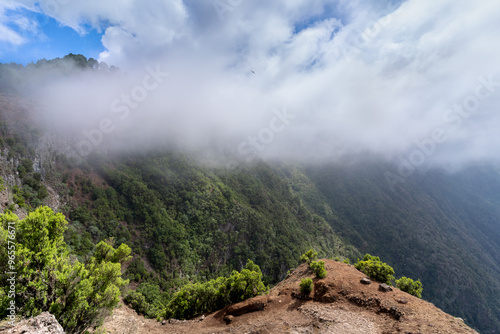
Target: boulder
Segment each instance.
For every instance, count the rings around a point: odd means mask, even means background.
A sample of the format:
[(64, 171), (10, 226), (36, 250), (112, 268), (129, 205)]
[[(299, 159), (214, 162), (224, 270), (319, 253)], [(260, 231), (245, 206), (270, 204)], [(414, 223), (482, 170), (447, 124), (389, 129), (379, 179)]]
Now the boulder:
[(1, 334), (12, 334), (16, 333), (31, 334), (63, 334), (65, 333), (62, 327), (53, 315), (47, 312), (44, 312), (36, 317), (28, 319), (21, 321), (14, 326), (6, 329)]
[(406, 298), (402, 297), (398, 299), (395, 300), (399, 303), (402, 304), (407, 304), (408, 302), (408, 300)]
[(373, 282), (368, 278), (362, 278), (360, 281), (360, 283), (367, 285), (371, 284)]
[(390, 286), (384, 283), (383, 283), (379, 285), (379, 290), (384, 292), (388, 292), (393, 290)]

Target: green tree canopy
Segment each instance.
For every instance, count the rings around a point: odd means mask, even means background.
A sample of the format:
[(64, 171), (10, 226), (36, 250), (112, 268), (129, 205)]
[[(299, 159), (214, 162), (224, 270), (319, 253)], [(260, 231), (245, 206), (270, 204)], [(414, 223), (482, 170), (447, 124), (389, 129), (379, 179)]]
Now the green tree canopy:
[[(129, 282), (121, 279), (121, 263), (129, 259), (130, 248), (123, 244), (115, 250), (110, 243), (102, 241), (97, 245), (95, 254), (85, 264), (71, 258), (63, 238), (63, 234), (67, 227), (67, 222), (62, 214), (53, 212), (49, 207), (40, 207), (21, 220), (16, 215), (9, 213), (0, 215), (0, 268), (9, 268), (9, 255), (6, 251), (11, 240), (15, 243), (15, 259), (9, 271), (15, 272), (15, 300), (18, 314), (27, 317), (35, 316), (45, 311), (52, 312), (68, 333), (79, 333), (91, 327), (99, 325), (103, 318), (118, 304), (120, 293), (119, 288)], [(8, 295), (7, 280), (10, 276), (5, 269), (0, 274), (0, 319), (7, 317), (6, 306), (11, 300)], [(9, 232), (15, 227), (15, 239), (11, 238)]]
[(394, 279), (394, 269), (387, 264), (381, 261), (379, 257), (373, 256), (369, 254), (365, 254), (363, 260), (359, 260), (355, 265), (355, 268), (361, 271), (370, 277), (380, 282), (390, 284), (390, 281)]
[(421, 294), (423, 290), (423, 286), (420, 280), (414, 281), (413, 279), (402, 276), (400, 279), (396, 280), (396, 287), (400, 289), (405, 292), (406, 292), (419, 298), (421, 298)]

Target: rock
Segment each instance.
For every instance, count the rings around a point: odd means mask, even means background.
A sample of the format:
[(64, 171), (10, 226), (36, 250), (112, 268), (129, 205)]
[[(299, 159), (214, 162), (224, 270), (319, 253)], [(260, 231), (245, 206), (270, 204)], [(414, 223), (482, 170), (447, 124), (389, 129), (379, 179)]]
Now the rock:
[(371, 284), (373, 282), (368, 278), (362, 278), (360, 281), (360, 283), (367, 285)]
[(161, 324), (164, 325), (166, 325), (166, 320), (163, 320)]
[(239, 316), (248, 313), (256, 311), (260, 311), (264, 309), (267, 304), (268, 300), (268, 296), (258, 296), (253, 298), (252, 298), (236, 304), (230, 306), (227, 310), (226, 314), (235, 316)]
[(402, 297), (398, 299), (395, 300), (399, 303), (402, 304), (407, 304), (408, 302), (408, 300), (406, 298)]
[(203, 321), (205, 319), (205, 315), (202, 315), (199, 319), (199, 321)]
[(29, 334), (63, 334), (65, 333), (62, 327), (53, 315), (47, 312), (44, 312), (36, 317), (21, 321), (13, 327), (11, 327), (1, 333), (10, 334), (18, 333)]
[(233, 323), (232, 322), (234, 318), (234, 316), (230, 315), (226, 315), (223, 319), (226, 323), (227, 324)]
[(384, 283), (383, 283), (379, 285), (379, 290), (384, 292), (388, 292), (393, 290), (390, 286)]
[(380, 312), (387, 313), (388, 313), (393, 316), (396, 320), (399, 320), (406, 314), (397, 308), (388, 306), (381, 305), (380, 308)]

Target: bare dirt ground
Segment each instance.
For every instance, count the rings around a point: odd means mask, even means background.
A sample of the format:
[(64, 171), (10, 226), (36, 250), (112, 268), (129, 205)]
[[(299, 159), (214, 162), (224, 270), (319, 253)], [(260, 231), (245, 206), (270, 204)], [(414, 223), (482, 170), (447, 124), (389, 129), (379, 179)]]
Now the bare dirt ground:
[[(316, 334), (339, 333), (345, 334), (422, 333), (476, 333), (461, 320), (445, 313), (430, 303), (412, 296), (395, 288), (388, 292), (379, 291), (379, 283), (373, 282), (368, 286), (359, 282), (365, 275), (357, 270), (353, 266), (324, 259), (328, 275), (325, 279), (314, 279), (314, 289), (308, 297), (300, 295), (299, 284), (302, 278), (315, 276), (306, 264), (302, 264), (286, 279), (273, 288), (267, 296), (259, 296), (216, 312), (185, 321), (171, 319), (163, 322), (143, 318), (125, 305), (115, 310), (114, 314), (107, 319), (104, 325), (108, 333), (118, 334), (153, 333), (240, 333), (269, 334), (273, 333)], [(260, 310), (247, 313), (243, 313), (251, 308)]]

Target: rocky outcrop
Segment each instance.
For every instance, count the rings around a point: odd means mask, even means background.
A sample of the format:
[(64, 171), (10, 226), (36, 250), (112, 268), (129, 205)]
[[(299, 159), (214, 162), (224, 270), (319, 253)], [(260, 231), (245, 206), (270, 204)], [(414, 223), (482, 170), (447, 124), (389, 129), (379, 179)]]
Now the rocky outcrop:
[(53, 315), (47, 312), (44, 312), (36, 317), (21, 321), (14, 326), (15, 327), (5, 328), (0, 331), (1, 334), (63, 334), (65, 333), (62, 327)]

